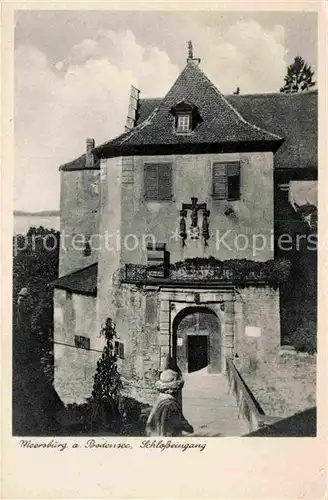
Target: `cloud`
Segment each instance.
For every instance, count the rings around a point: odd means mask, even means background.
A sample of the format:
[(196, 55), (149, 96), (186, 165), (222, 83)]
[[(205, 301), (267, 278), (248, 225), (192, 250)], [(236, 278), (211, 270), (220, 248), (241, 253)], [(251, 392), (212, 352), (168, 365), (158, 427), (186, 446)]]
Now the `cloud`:
[[(66, 58), (51, 64), (44, 53), (32, 46), (22, 45), (16, 49), (15, 68), (15, 142), (16, 146), (15, 183), (15, 208), (29, 209), (56, 208), (59, 203), (59, 181), (58, 166), (84, 152), (85, 137), (94, 137), (97, 144), (123, 132), (127, 109), (130, 85), (136, 85), (142, 92), (142, 96), (164, 96), (180, 72), (179, 68), (171, 60), (169, 55), (158, 47), (139, 43), (131, 30), (100, 30), (91, 38), (82, 40), (68, 51)], [(189, 25), (177, 36), (193, 40), (202, 59), (202, 67), (215, 84), (225, 93), (232, 93), (238, 85), (243, 93), (277, 91), (282, 83), (286, 68), (284, 38), (284, 27), (276, 26), (272, 29), (263, 29), (259, 23), (239, 21), (224, 31), (200, 25), (196, 26)]]
[(112, 33), (102, 33), (101, 40), (110, 39), (111, 49), (105, 58), (106, 46), (99, 44), (101, 51), (96, 43), (92, 44), (86, 41), (73, 48), (67, 59), (51, 66), (45, 55), (33, 46), (21, 46), (16, 50), (15, 113), (15, 208), (34, 210), (57, 207), (59, 203), (59, 179), (58, 166), (81, 154), (84, 150), (85, 137), (94, 137), (98, 144), (124, 131), (124, 127), (131, 84), (143, 89), (145, 96), (147, 92), (162, 96), (178, 75), (178, 67), (172, 63), (167, 55), (155, 47), (140, 47), (131, 33)]
[(200, 33), (194, 30), (195, 34), (189, 36), (195, 42), (196, 54), (200, 54), (203, 69), (223, 93), (232, 93), (239, 86), (242, 94), (253, 93), (275, 92), (279, 90), (284, 78), (287, 64), (285, 59), (286, 53), (284, 28), (278, 24), (271, 29), (265, 29), (256, 21), (239, 21), (223, 31), (218, 29), (209, 28)]

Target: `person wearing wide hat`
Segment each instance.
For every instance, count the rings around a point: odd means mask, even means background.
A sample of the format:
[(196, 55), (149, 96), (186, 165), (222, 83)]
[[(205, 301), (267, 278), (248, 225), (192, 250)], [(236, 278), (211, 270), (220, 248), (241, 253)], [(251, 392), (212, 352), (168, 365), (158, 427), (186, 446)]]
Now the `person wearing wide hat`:
[(179, 401), (179, 394), (184, 384), (184, 381), (181, 374), (171, 369), (167, 369), (162, 372), (159, 380), (156, 383), (156, 387), (160, 394), (148, 418), (146, 429), (147, 436), (165, 436), (169, 437), (180, 436), (184, 433), (193, 433), (193, 428), (185, 418), (182, 411), (181, 405)]

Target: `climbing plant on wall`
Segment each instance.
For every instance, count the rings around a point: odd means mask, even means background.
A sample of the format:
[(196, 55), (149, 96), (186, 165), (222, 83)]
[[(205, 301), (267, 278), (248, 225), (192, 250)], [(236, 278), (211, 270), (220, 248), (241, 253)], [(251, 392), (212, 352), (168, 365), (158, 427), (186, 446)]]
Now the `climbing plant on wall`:
[(97, 363), (96, 373), (94, 377), (94, 383), (92, 395), (95, 400), (106, 402), (115, 401), (119, 394), (121, 387), (121, 380), (117, 365), (117, 358), (114, 351), (114, 340), (116, 336), (116, 332), (115, 325), (109, 317), (101, 330), (101, 336), (105, 337), (106, 341), (101, 358)]
[(105, 324), (101, 329), (100, 335), (104, 337), (106, 342), (100, 359), (97, 363), (96, 372), (94, 376), (94, 382), (92, 396), (94, 411), (93, 420), (100, 422), (99, 414), (102, 414), (103, 418), (110, 428), (114, 430), (120, 425), (121, 419), (118, 408), (119, 404), (119, 398), (122, 387), (121, 377), (118, 371), (117, 363), (117, 359), (114, 348), (114, 343), (116, 336), (116, 328), (111, 318), (107, 318)]

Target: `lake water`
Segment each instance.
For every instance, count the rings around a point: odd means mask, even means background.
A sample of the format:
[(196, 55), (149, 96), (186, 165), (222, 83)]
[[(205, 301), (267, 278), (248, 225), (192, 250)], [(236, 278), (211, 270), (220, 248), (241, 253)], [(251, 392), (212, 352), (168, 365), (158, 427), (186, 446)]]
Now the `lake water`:
[(58, 230), (60, 229), (60, 216), (44, 216), (18, 215), (14, 217), (14, 234), (18, 234), (21, 233), (25, 234), (30, 227), (36, 227), (43, 226), (44, 228)]

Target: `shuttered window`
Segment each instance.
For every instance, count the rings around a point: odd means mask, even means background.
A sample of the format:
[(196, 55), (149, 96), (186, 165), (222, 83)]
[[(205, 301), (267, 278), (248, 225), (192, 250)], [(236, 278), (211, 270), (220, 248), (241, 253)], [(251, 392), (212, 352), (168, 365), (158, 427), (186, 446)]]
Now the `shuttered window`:
[(213, 164), (213, 197), (216, 199), (222, 200), (226, 200), (227, 199), (226, 190), (226, 164), (220, 163), (217, 163)]
[(74, 341), (75, 347), (82, 349), (89, 350), (90, 350), (90, 338), (88, 337), (76, 335), (74, 337)]
[(146, 200), (161, 201), (170, 200), (172, 197), (172, 164), (168, 163), (160, 163), (158, 164), (145, 164), (144, 169), (144, 180), (145, 198)]
[(115, 353), (116, 357), (120, 359), (124, 359), (124, 343), (119, 341), (115, 341)]
[(240, 162), (230, 162), (228, 163), (213, 163), (213, 198), (220, 200), (236, 200), (240, 198)]

